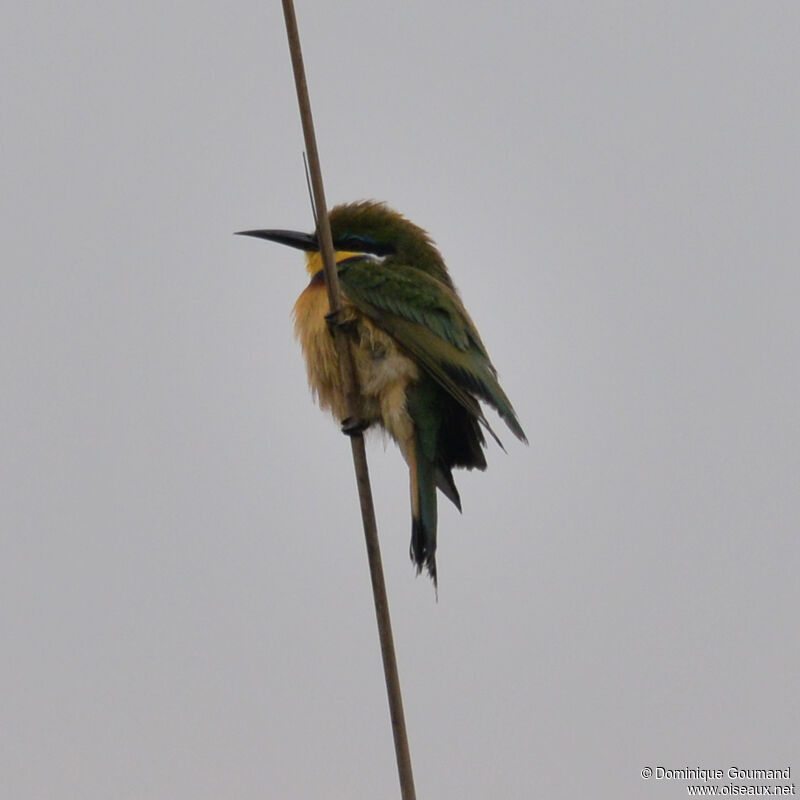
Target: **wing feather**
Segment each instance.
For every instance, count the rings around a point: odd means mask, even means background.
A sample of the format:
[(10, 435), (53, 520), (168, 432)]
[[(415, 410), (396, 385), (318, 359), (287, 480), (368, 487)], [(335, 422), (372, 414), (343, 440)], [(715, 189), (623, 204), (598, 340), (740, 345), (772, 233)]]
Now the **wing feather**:
[(527, 441), (510, 401), (497, 380), (496, 373), (472, 320), (455, 292), (433, 276), (412, 267), (396, 263), (378, 262), (368, 257), (358, 257), (339, 263), (339, 275), (345, 292), (350, 301), (405, 348), (442, 387), (461, 405), (478, 419), (500, 444), (498, 438), (485, 418), (475, 397), (479, 397), (495, 408), (513, 433), (523, 441)]

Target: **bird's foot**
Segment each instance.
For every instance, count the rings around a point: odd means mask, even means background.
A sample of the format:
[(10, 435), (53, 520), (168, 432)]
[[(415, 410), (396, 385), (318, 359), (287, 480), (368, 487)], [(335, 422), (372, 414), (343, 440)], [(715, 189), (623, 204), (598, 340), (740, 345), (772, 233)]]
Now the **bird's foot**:
[(341, 429), (343, 433), (351, 437), (362, 434), (369, 426), (369, 422), (362, 419), (352, 417), (348, 417), (341, 421)]
[(337, 329), (348, 335), (352, 336), (356, 330), (357, 320), (352, 318), (344, 318), (343, 312), (340, 308), (339, 310), (330, 312), (325, 315), (325, 320), (331, 335), (335, 335)]

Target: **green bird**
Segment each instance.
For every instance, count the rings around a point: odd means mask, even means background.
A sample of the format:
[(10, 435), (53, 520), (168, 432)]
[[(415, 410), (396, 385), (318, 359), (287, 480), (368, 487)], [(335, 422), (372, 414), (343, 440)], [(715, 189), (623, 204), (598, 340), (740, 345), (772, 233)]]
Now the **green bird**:
[(482, 412), (479, 400), (492, 406), (519, 440), (528, 443), (511, 403), (500, 384), (485, 347), (456, 290), (440, 253), (425, 231), (382, 203), (366, 201), (336, 206), (328, 213), (342, 293), (342, 311), (334, 322), (348, 331), (358, 385), (357, 420), (345, 419), (347, 413), (336, 346), (329, 327), (331, 320), (317, 235), (285, 230), (253, 230), (240, 233), (304, 250), (310, 281), (294, 305), (295, 331), (305, 358), (309, 383), (322, 409), (329, 409), (348, 433), (378, 424), (397, 442), (410, 471), (412, 526), (410, 554), (418, 573), (425, 567), (436, 585), (437, 488), (461, 510), (460, 498), (452, 476), (452, 468), (486, 469), (482, 426), (499, 442)]

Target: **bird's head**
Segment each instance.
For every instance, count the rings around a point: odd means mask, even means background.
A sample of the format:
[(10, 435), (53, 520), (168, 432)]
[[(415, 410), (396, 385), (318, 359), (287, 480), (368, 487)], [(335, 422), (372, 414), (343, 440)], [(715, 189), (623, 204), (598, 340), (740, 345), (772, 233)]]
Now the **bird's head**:
[[(361, 201), (333, 207), (329, 214), (336, 263), (358, 256), (368, 256), (381, 261), (391, 260), (423, 270), (452, 287), (443, 259), (425, 231), (383, 203), (372, 201)], [(239, 234), (260, 238), (290, 246), (305, 251), (308, 271), (313, 277), (323, 268), (317, 234), (286, 230), (245, 230)]]

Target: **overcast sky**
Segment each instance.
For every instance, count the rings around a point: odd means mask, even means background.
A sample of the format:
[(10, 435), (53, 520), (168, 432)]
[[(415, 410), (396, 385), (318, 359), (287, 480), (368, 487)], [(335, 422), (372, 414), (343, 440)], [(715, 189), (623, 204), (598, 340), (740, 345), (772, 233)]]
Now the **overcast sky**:
[[(395, 448), (374, 437), (368, 449), (419, 798), (679, 798), (687, 781), (642, 780), (642, 768), (800, 768), (798, 609), (800, 502), (800, 64), (800, 9), (791, 2), (297, 2), (328, 201), (381, 198), (429, 230), (440, 247), (532, 443), (489, 447), (487, 473), (457, 473), (465, 513), (440, 503), (439, 598), (410, 565), (407, 470)], [(301, 159), (302, 143), (280, 3), (89, 3), (9, 3), (0, 14), (1, 241), (0, 554), (0, 796), (17, 799), (398, 798), (399, 792), (349, 446), (332, 420), (313, 406), (289, 313), (307, 278), (298, 252), (231, 234), (252, 227), (312, 228)]]

